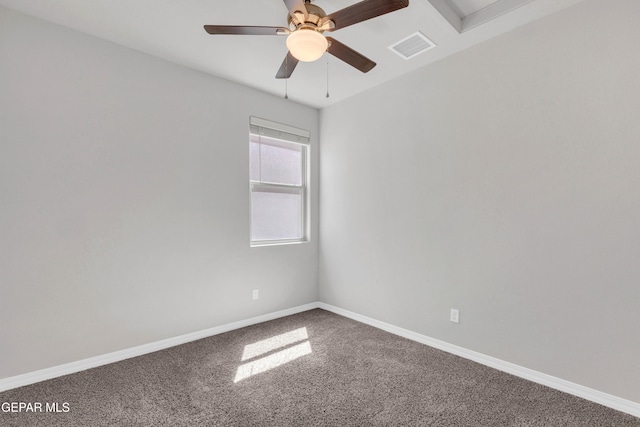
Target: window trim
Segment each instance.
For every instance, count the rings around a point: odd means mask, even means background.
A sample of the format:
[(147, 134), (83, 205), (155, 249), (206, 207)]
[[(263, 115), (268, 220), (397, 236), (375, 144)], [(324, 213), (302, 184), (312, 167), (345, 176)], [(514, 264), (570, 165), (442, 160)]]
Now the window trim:
[[(250, 116), (250, 124), (249, 139), (251, 145), (251, 135), (262, 136), (302, 146), (301, 185), (284, 184), (253, 180), (249, 179), (249, 202), (250, 206), (249, 225), (249, 239), (251, 247), (283, 245), (305, 243), (310, 240), (310, 227), (309, 206), (310, 202), (309, 191), (310, 132), (305, 130), (259, 118)], [(268, 190), (270, 189), (274, 192), (296, 193), (300, 192), (301, 196), (300, 217), (302, 237), (293, 239), (275, 239), (253, 240), (251, 212), (251, 196), (256, 188)]]

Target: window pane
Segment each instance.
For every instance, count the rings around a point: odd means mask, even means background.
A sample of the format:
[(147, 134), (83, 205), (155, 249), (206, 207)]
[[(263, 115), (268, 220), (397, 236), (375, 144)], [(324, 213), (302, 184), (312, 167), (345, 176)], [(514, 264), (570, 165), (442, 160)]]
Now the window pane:
[(258, 143), (258, 137), (254, 135), (250, 135), (250, 180), (258, 182), (260, 181), (260, 159), (259, 152), (260, 146)]
[(251, 237), (252, 241), (265, 240), (298, 239), (303, 238), (302, 214), (303, 191), (297, 188), (289, 189), (266, 189), (262, 187), (252, 189), (251, 194)]
[(251, 135), (250, 154), (251, 158), (250, 163), (250, 176), (252, 181), (257, 181), (293, 185), (302, 185), (302, 181), (303, 175), (302, 171), (303, 151), (303, 146), (291, 143), (283, 142), (263, 136), (259, 138), (255, 135)]

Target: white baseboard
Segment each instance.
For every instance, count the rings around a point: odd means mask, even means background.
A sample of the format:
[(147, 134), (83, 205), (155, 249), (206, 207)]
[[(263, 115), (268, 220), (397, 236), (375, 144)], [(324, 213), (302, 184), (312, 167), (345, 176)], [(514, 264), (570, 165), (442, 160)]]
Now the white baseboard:
[(0, 392), (85, 370), (161, 350), (230, 331), (252, 325), (314, 309), (320, 307), (318, 302), (311, 303), (247, 319), (187, 334), (102, 355), (24, 374), (2, 379), (0, 379)]
[(549, 387), (611, 408), (640, 418), (640, 403), (628, 400), (552, 376), (470, 350), (433, 338), (371, 318), (334, 306), (320, 302), (317, 307), (369, 325), (408, 339), (424, 344), (496, 369)]

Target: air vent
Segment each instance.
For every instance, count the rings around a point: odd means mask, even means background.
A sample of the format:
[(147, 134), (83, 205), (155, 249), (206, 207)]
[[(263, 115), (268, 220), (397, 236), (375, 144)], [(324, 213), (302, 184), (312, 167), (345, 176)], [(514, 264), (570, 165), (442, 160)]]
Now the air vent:
[(437, 46), (430, 40), (420, 32), (417, 32), (403, 39), (388, 48), (406, 60), (410, 59)]

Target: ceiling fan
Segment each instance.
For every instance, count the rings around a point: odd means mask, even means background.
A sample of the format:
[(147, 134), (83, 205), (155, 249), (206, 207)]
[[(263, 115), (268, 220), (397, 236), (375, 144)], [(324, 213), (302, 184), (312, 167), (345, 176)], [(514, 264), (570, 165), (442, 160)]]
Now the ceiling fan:
[(289, 51), (276, 75), (278, 79), (289, 78), (299, 61), (311, 62), (320, 58), (325, 51), (364, 73), (369, 71), (377, 64), (361, 54), (331, 37), (324, 36), (323, 32), (331, 32), (409, 6), (409, 0), (365, 0), (328, 15), (319, 7), (313, 4), (308, 0), (283, 0), (289, 12), (287, 19), (289, 27), (220, 25), (205, 25), (204, 28), (207, 33), (214, 35), (288, 35), (286, 42)]

